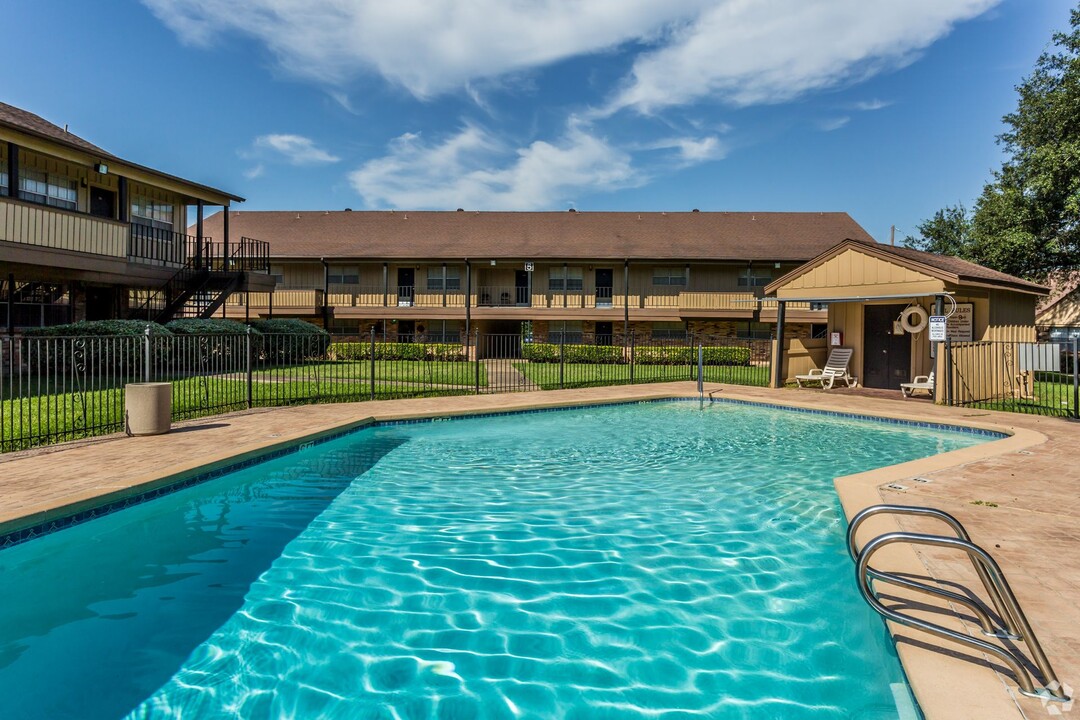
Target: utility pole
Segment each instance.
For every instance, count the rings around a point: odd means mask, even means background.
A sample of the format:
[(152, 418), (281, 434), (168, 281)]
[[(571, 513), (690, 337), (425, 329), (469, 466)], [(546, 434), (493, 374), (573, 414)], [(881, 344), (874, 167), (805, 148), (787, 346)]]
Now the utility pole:
[(891, 225), (890, 230), (890, 245), (895, 247), (895, 232), (896, 228), (895, 225)]

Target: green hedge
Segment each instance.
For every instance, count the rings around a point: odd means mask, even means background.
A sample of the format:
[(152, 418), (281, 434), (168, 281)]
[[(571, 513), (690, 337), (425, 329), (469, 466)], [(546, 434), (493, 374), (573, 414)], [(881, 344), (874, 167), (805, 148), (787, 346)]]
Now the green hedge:
[(164, 326), (157, 323), (144, 320), (103, 320), (101, 321), (83, 321), (69, 324), (38, 328), (26, 329), (23, 334), (26, 337), (144, 337), (146, 326), (150, 326), (152, 335), (172, 335), (171, 331)]
[[(248, 333), (248, 325), (238, 321), (218, 318), (213, 319), (191, 318), (181, 318), (167, 323), (165, 327), (176, 335), (242, 335)], [(253, 333), (260, 334), (256, 329), (252, 328)]]
[(329, 337), (328, 333), (323, 329), (311, 323), (298, 319), (263, 319), (261, 320), (254, 320), (249, 323), (252, 328), (261, 333), (266, 334), (291, 335), (321, 337)]
[(522, 347), (522, 357), (530, 362), (545, 363), (559, 363), (561, 357), (563, 362), (567, 363), (590, 364), (619, 364), (627, 362), (622, 346), (570, 344), (562, 345), (551, 343), (524, 343)]
[(325, 330), (311, 323), (297, 319), (274, 319), (270, 320), (255, 320), (250, 323), (251, 327), (262, 335), (256, 359), (265, 365), (300, 363), (324, 358), (330, 343), (330, 336)]
[[(685, 346), (657, 347), (640, 347), (635, 348), (635, 363), (643, 365), (692, 365), (697, 363), (697, 348)], [(703, 364), (710, 366), (743, 366), (750, 365), (751, 352), (749, 348), (728, 346), (703, 347)]]
[[(376, 342), (375, 347), (375, 360), (396, 360), (461, 362), (467, 359), (462, 346), (458, 344), (442, 343), (431, 344), (415, 343), (392, 343)], [(367, 342), (342, 342), (331, 344), (329, 348), (330, 358), (337, 360), (371, 360), (371, 344)]]

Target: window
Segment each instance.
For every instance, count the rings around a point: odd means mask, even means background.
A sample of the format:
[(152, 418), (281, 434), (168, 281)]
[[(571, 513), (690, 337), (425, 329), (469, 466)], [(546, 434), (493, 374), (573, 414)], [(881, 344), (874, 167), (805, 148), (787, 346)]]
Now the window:
[(685, 340), (687, 337), (687, 331), (686, 324), (682, 322), (654, 322), (652, 325), (651, 338), (655, 340)]
[(433, 320), (428, 322), (427, 329), (425, 337), (428, 342), (437, 343), (456, 343), (460, 342), (460, 325), (459, 321), (449, 320)]
[(752, 322), (746, 323), (737, 323), (736, 330), (737, 337), (745, 339), (770, 339), (772, 336), (772, 325), (768, 323)]
[(284, 270), (282, 266), (276, 265), (272, 265), (270, 271), (270, 276), (274, 281), (277, 286), (284, 286)]
[[(0, 169), (0, 189), (0, 194), (7, 195), (9, 186), (8, 179), (8, 174), (5, 169)], [(5, 162), (1, 158), (0, 162)]]
[(739, 276), (736, 284), (740, 287), (766, 287), (772, 280), (771, 274), (765, 271), (755, 270), (748, 270)]
[(327, 282), (331, 285), (359, 285), (359, 271), (357, 266), (329, 265), (327, 269)]
[(810, 311), (820, 311), (828, 309), (828, 303), (824, 302), (810, 302)]
[(132, 222), (164, 230), (173, 230), (174, 208), (172, 204), (142, 196), (135, 196), (132, 201), (131, 210)]
[(685, 287), (687, 283), (687, 277), (686, 268), (653, 268), (652, 284), (655, 286), (680, 286)]
[[(10, 298), (13, 311), (13, 323), (15, 327), (23, 328), (44, 327), (70, 322), (70, 309), (71, 298), (67, 286), (62, 284), (31, 282), (27, 283), (15, 283), (14, 296)], [(9, 294), (11, 290), (10, 284), (4, 281), (0, 286), (0, 320), (5, 327), (8, 321)]]
[(551, 321), (550, 326), (548, 340), (549, 343), (579, 344), (583, 341), (582, 321)]
[(77, 182), (66, 177), (30, 169), (20, 169), (19, 176), (19, 197), (24, 200), (69, 210), (78, 210), (78, 203)]
[(827, 323), (815, 323), (811, 325), (811, 339), (823, 339), (828, 337), (828, 327)]
[[(427, 272), (427, 290), (432, 291), (440, 291), (444, 290), (443, 283), (443, 270), (440, 266), (435, 268), (429, 268)], [(460, 268), (456, 266), (446, 266), (445, 270), (446, 278), (446, 285), (445, 290), (450, 291), (456, 291), (461, 289)]]
[(549, 291), (557, 292), (568, 291), (581, 291), (583, 288), (583, 270), (579, 267), (556, 267), (549, 270)]

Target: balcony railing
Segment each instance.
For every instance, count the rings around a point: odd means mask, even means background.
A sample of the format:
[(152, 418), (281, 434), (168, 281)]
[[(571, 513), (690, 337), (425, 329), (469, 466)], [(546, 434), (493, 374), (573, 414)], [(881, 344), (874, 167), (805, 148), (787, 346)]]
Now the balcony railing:
[(196, 247), (197, 238), (169, 230), (133, 223), (129, 227), (129, 239), (127, 252), (128, 260), (171, 267), (180, 267), (184, 265), (190, 248)]
[(531, 307), (532, 301), (528, 287), (514, 286), (482, 286), (477, 288), (476, 307)]

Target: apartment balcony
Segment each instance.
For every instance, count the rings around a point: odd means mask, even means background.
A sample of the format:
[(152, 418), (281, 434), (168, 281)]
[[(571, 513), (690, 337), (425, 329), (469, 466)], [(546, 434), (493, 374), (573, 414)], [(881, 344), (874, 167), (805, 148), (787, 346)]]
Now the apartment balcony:
[(128, 224), (73, 211), (64, 210), (8, 197), (0, 197), (0, 241), (8, 242), (48, 249), (127, 260), (130, 230)]

